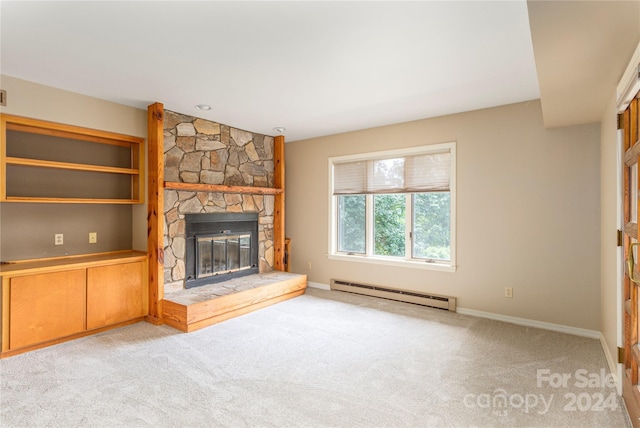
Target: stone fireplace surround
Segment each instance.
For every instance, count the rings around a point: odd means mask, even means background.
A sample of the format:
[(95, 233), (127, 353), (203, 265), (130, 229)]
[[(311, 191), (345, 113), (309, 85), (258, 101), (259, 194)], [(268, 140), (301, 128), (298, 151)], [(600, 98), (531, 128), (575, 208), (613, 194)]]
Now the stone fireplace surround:
[[(170, 182), (238, 186), (263, 187), (269, 188), (274, 186), (274, 168), (273, 137), (241, 130), (214, 122), (165, 110), (164, 131), (164, 169), (165, 181)], [(274, 259), (273, 225), (274, 195), (173, 190), (164, 189), (164, 214), (165, 218), (164, 241), (164, 292), (170, 293), (185, 289), (185, 268), (186, 246), (185, 214), (225, 212), (230, 213), (254, 212), (258, 214), (258, 246), (259, 273), (273, 271)]]

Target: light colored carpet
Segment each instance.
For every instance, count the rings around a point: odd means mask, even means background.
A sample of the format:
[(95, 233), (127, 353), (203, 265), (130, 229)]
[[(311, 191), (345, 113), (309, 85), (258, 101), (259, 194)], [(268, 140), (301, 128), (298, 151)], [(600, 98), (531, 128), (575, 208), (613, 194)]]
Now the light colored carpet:
[[(186, 335), (170, 328), (142, 323), (1, 360), (1, 426), (23, 426), (242, 427), (246, 426), (433, 427), (623, 427), (628, 425), (613, 388), (582, 384), (582, 371), (594, 381), (607, 366), (599, 341), (451, 313), (408, 304), (338, 292), (311, 289), (303, 296)], [(538, 370), (548, 370), (548, 375), (570, 374), (566, 385), (538, 384)]]

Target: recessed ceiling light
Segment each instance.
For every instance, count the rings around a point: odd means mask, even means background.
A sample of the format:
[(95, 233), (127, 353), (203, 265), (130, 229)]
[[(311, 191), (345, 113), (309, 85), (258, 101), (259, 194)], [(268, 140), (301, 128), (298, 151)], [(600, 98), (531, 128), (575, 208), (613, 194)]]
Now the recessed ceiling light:
[(195, 105), (195, 108), (199, 110), (208, 111), (206, 110), (211, 110), (211, 106), (206, 104), (197, 104), (199, 105)]
[(282, 127), (274, 127), (273, 130), (278, 133), (281, 134), (285, 132), (286, 130), (286, 128)]

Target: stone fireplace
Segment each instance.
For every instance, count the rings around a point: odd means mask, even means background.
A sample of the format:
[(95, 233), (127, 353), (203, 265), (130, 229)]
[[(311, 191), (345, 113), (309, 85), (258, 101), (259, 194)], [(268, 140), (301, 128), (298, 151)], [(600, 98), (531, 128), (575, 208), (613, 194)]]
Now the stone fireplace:
[(186, 214), (186, 276), (185, 287), (189, 288), (204, 285), (259, 272), (258, 263), (258, 213), (211, 213), (209, 214)]
[[(270, 194), (259, 194), (248, 192), (244, 188), (272, 188), (274, 184), (273, 137), (241, 130), (214, 122), (165, 110), (164, 125), (165, 182), (231, 186), (224, 192), (175, 190), (164, 189), (164, 211), (165, 219), (164, 242), (164, 281), (165, 293), (171, 293), (192, 286), (194, 277), (198, 285), (217, 280), (221, 271), (238, 271), (233, 258), (224, 262), (233, 268), (223, 267), (219, 257), (217, 266), (203, 267), (202, 272), (196, 273), (187, 260), (192, 250), (195, 254), (197, 240), (192, 242), (187, 230), (187, 217), (196, 214), (250, 214), (256, 218), (257, 230), (256, 243), (250, 249), (256, 252), (256, 259), (250, 262), (250, 268), (243, 267), (242, 271), (250, 269), (258, 273), (265, 273), (273, 270), (274, 260), (273, 224), (274, 218), (274, 196)], [(212, 239), (215, 234), (202, 240), (202, 251), (220, 252), (223, 245), (226, 251), (236, 251), (239, 263), (246, 248), (246, 238), (239, 234), (228, 234), (229, 238)]]

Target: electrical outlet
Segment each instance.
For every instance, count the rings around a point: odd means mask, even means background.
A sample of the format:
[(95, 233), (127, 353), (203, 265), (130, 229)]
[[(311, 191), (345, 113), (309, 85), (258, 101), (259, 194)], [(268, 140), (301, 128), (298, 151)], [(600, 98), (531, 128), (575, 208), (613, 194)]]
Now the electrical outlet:
[(97, 243), (97, 234), (96, 232), (93, 232), (89, 233), (89, 243)]
[(311, 263), (309, 260), (307, 263), (307, 269), (311, 270)]
[(58, 246), (59, 245), (63, 245), (64, 241), (63, 236), (63, 234), (55, 234), (54, 237), (54, 245)]
[(505, 287), (504, 292), (504, 296), (507, 298), (513, 298), (513, 288), (511, 287)]

